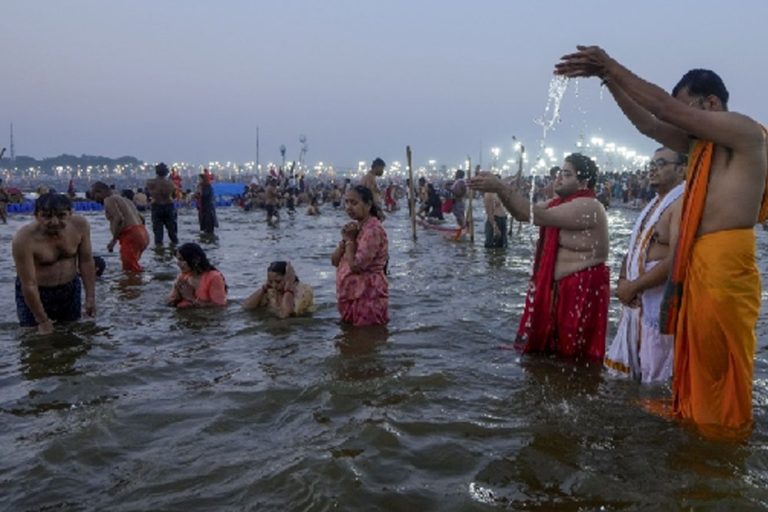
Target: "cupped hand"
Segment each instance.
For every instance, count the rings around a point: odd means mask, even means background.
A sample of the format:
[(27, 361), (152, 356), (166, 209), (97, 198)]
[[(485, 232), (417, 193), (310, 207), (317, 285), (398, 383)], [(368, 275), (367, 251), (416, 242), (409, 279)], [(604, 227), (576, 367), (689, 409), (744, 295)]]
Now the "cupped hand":
[(590, 77), (594, 76), (605, 77), (607, 67), (611, 60), (607, 53), (598, 46), (588, 46), (578, 45), (577, 52), (565, 55), (561, 58), (560, 62), (555, 65), (555, 74), (573, 78), (578, 77)]
[(488, 172), (481, 172), (479, 175), (474, 177), (469, 180), (468, 184), (471, 189), (483, 192), (497, 193), (503, 190), (504, 185), (498, 177)]
[(346, 241), (353, 241), (356, 239), (359, 229), (358, 222), (348, 222), (342, 229), (342, 239)]
[(187, 301), (193, 301), (195, 298), (195, 289), (188, 281), (184, 280), (177, 285), (177, 289), (179, 293), (182, 298)]

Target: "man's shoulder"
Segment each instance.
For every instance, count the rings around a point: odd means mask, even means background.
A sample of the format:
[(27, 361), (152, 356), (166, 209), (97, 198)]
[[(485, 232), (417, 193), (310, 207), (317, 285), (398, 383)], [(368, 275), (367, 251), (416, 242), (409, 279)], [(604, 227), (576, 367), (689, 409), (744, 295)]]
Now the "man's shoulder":
[(90, 230), (90, 224), (87, 219), (87, 218), (81, 215), (72, 215), (70, 219), (72, 225), (76, 227), (79, 230)]

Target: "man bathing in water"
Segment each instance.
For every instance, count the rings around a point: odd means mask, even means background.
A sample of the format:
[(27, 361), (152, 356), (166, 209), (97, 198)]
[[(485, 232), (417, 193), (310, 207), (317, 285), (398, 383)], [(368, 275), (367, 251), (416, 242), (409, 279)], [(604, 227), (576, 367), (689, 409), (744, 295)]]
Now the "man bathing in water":
[(694, 69), (684, 75), (670, 94), (637, 76), (596, 46), (579, 46), (577, 52), (563, 57), (554, 72), (570, 77), (599, 77), (608, 88), (622, 111), (639, 130), (672, 150), (690, 154), (678, 239), (671, 240), (674, 262), (661, 313), (661, 331), (675, 336), (673, 379), (673, 414), (682, 419), (692, 421), (704, 435), (719, 438), (744, 439), (751, 433), (753, 371), (756, 337), (755, 330), (761, 300), (760, 279), (755, 260), (755, 224), (767, 218), (766, 179), (768, 172), (768, 146), (765, 129), (747, 116), (727, 110), (729, 94), (721, 78), (711, 70)]
[(155, 166), (156, 174), (156, 178), (147, 181), (145, 187), (151, 198), (151, 213), (153, 234), (156, 247), (163, 246), (164, 228), (168, 231), (168, 235), (173, 246), (178, 245), (177, 229), (177, 215), (174, 204), (174, 199), (177, 189), (173, 182), (166, 179), (169, 172), (166, 164), (162, 163)]
[(381, 194), (375, 178), (383, 176), (386, 163), (380, 158), (376, 158), (372, 163), (369, 171), (362, 177), (360, 184), (365, 187), (371, 190), (377, 210), (379, 220), (383, 221), (386, 217), (383, 211), (384, 211), (381, 199)]
[(17, 313), (21, 326), (29, 327), (36, 326), (40, 335), (53, 332), (52, 321), (72, 321), (81, 318), (81, 289), (85, 287), (85, 313), (92, 317), (96, 312), (95, 295), (95, 269), (90, 238), (90, 226), (84, 217), (72, 214), (72, 202), (67, 196), (50, 193), (41, 196), (35, 202), (34, 221), (21, 227), (14, 236), (12, 243), (12, 253), (17, 272), (16, 287)]
[(110, 230), (112, 234), (112, 239), (107, 246), (108, 251), (112, 252), (116, 243), (120, 241), (120, 255), (123, 271), (139, 272), (143, 270), (139, 262), (140, 257), (149, 244), (149, 237), (142, 218), (133, 202), (126, 198), (116, 194), (103, 182), (95, 182), (91, 188), (91, 195), (95, 201), (103, 204), (105, 215), (110, 224)]
[[(516, 342), (524, 352), (553, 353), (568, 357), (581, 357), (602, 361), (605, 353), (605, 342), (609, 296), (609, 270), (605, 264), (608, 254), (608, 231), (605, 210), (595, 197), (594, 191), (598, 170), (594, 162), (584, 155), (575, 153), (568, 156), (556, 179), (554, 187), (556, 198), (533, 206), (533, 223), (541, 227), (532, 276), (524, 313), (520, 321)], [(529, 221), (531, 205), (527, 198), (511, 185), (506, 185), (496, 176), (486, 173), (471, 179), (469, 187), (484, 192), (496, 193), (515, 219), (522, 222)]]
[(611, 372), (647, 383), (666, 383), (672, 375), (673, 353), (673, 336), (660, 334), (659, 324), (660, 307), (664, 292), (664, 285), (672, 265), (673, 255), (670, 250), (670, 241), (677, 238), (683, 191), (686, 156), (666, 148), (660, 148), (655, 153), (649, 165), (649, 183), (657, 193), (637, 218), (630, 236), (628, 251), (622, 262), (616, 294), (623, 307), (617, 332), (605, 360), (605, 365)]

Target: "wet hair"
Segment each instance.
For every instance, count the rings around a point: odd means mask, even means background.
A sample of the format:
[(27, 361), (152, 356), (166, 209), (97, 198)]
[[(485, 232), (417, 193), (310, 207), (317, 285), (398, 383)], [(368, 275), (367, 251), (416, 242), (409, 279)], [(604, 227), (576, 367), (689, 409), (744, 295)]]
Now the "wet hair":
[(368, 188), (362, 185), (355, 185), (351, 190), (357, 193), (361, 198), (363, 202), (371, 205), (369, 211), (371, 216), (378, 217), (380, 211), (379, 207), (375, 204), (372, 191)]
[(593, 190), (597, 181), (598, 168), (594, 161), (590, 158), (580, 153), (572, 153), (565, 158), (565, 161), (570, 163), (576, 168), (576, 175), (579, 181), (587, 181), (587, 187)]
[(385, 163), (383, 160), (383, 159), (376, 157), (373, 161), (371, 167), (385, 167), (386, 164)]
[(729, 93), (721, 78), (713, 71), (706, 69), (692, 69), (685, 74), (675, 86), (672, 91), (672, 96), (677, 96), (678, 93), (687, 88), (689, 95), (705, 97), (712, 95), (716, 96), (721, 102), (723, 107), (727, 109), (727, 104), (729, 97)]
[(53, 192), (49, 192), (39, 196), (35, 201), (34, 214), (37, 214), (43, 212), (49, 212), (66, 210), (71, 211), (72, 209), (72, 200), (67, 196)]
[(287, 267), (287, 261), (274, 261), (269, 264), (268, 268), (268, 272), (273, 272), (281, 275), (285, 275)]
[(168, 167), (165, 163), (161, 162), (155, 166), (155, 170), (157, 175), (163, 177), (168, 175), (169, 173)]
[(95, 256), (93, 257), (95, 268), (97, 278), (102, 276), (106, 268), (106, 263), (103, 257), (99, 256)]
[[(268, 272), (273, 272), (278, 274), (284, 276), (286, 273), (288, 262), (281, 260), (279, 261), (274, 261), (269, 264), (268, 268)], [(299, 282), (299, 277), (295, 277), (295, 282)]]
[(197, 243), (186, 243), (178, 247), (177, 251), (179, 255), (190, 267), (194, 272), (200, 274), (212, 270), (217, 270), (209, 261), (203, 249)]

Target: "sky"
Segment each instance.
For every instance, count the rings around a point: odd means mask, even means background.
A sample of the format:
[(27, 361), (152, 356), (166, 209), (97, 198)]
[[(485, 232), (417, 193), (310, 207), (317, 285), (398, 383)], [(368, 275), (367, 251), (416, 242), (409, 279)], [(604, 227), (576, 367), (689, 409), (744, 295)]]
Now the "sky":
[(577, 139), (596, 137), (650, 154), (657, 144), (636, 132), (595, 78), (570, 82), (562, 104), (561, 120), (545, 141), (535, 119), (543, 116), (554, 63), (578, 44), (596, 44), (640, 76), (669, 91), (686, 70), (697, 67), (711, 68), (722, 76), (731, 94), (730, 108), (768, 124), (768, 68), (766, 64), (768, 1), (659, 1), (370, 0), (66, 0), (4, 0), (0, 16), (0, 146), (9, 146), (9, 127), (13, 123), (16, 154), (42, 158), (66, 153), (118, 157), (128, 155), (150, 162), (255, 161), (258, 126), (261, 163), (280, 160), (279, 146), (285, 144), (289, 161), (298, 158), (302, 133), (308, 140), (307, 162), (329, 162), (343, 169), (379, 156), (388, 161), (404, 160), (406, 144), (413, 148), (414, 165), (431, 160), (451, 165), (468, 157), (488, 164), (493, 146), (501, 149), (500, 159), (512, 158), (512, 136), (525, 143), (530, 155), (546, 144), (564, 152), (574, 150)]

